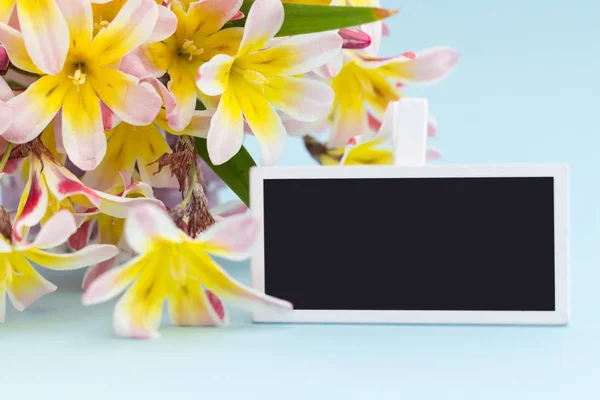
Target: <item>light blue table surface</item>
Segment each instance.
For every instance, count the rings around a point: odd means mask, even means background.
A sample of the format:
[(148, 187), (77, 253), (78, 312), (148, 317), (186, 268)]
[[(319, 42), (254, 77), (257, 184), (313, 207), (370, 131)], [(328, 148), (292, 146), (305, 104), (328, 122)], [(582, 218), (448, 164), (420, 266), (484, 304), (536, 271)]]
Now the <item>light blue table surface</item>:
[[(439, 123), (439, 137), (432, 142), (443, 152), (443, 163), (568, 162), (571, 168), (572, 222), (572, 323), (567, 327), (292, 325), (251, 325), (247, 313), (231, 310), (233, 325), (222, 329), (187, 329), (164, 326), (159, 341), (138, 342), (113, 338), (111, 322), (112, 303), (86, 309), (78, 303), (80, 274), (50, 276), (61, 289), (22, 313), (8, 312), (8, 323), (0, 328), (0, 399), (143, 399), (147, 398), (226, 399), (451, 399), (470, 400), (493, 399), (600, 399), (600, 263), (598, 151), (600, 140), (597, 118), (600, 108), (600, 54), (598, 50), (600, 3), (590, 0), (501, 1), (387, 0), (384, 6), (401, 8), (401, 13), (389, 22), (393, 37), (385, 42), (382, 52), (386, 55), (438, 45), (451, 45), (463, 53), (457, 69), (447, 80), (437, 86), (407, 90), (408, 95), (427, 97)], [(281, 164), (300, 165), (312, 163), (298, 140), (293, 138)], [(241, 280), (248, 281), (248, 263), (227, 266)], [(248, 139), (252, 153), (257, 156), (257, 146)]]

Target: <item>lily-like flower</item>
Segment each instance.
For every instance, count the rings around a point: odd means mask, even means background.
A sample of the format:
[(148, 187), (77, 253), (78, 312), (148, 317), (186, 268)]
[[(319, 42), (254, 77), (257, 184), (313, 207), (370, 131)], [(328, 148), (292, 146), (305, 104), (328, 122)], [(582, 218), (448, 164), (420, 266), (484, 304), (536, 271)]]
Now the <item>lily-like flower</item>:
[(64, 167), (56, 162), (46, 152), (32, 152), (29, 156), (29, 177), (19, 205), (14, 225), (13, 235), (14, 241), (21, 241), (26, 235), (29, 228), (40, 223), (45, 224), (50, 216), (62, 209), (74, 210), (73, 204), (86, 208), (96, 208), (101, 212), (116, 217), (125, 218), (130, 208), (137, 203), (151, 203), (162, 207), (162, 203), (155, 199), (141, 198), (126, 198), (113, 195), (92, 189), (82, 184), (80, 180)]
[(302, 121), (315, 121), (321, 119), (331, 105), (333, 93), (330, 87), (322, 82), (295, 77), (313, 70), (326, 63), (340, 52), (343, 41), (338, 34), (329, 32), (297, 36), (281, 40), (272, 40), (283, 24), (284, 10), (280, 0), (256, 0), (249, 11), (240, 48), (234, 57), (224, 54), (217, 55), (198, 70), (197, 85), (200, 90), (209, 95), (222, 95), (216, 112), (212, 119), (207, 139), (209, 154), (214, 164), (223, 164), (241, 149), (244, 133), (244, 118), (260, 144), (262, 164), (274, 164), (282, 153), (286, 142), (286, 129), (274, 107), (295, 119)]
[(354, 56), (345, 64), (339, 74), (333, 78), (332, 87), (336, 94), (330, 118), (333, 122), (333, 130), (329, 145), (336, 147), (343, 147), (350, 138), (364, 134), (369, 129), (369, 107), (378, 115), (383, 115), (390, 101), (398, 101), (401, 95), (396, 83), (414, 83), (423, 84), (436, 82), (448, 75), (458, 60), (460, 54), (452, 48), (441, 47), (429, 49), (416, 54), (406, 53), (397, 57), (379, 59)]
[[(93, 37), (93, 20), (90, 0), (55, 0), (59, 7), (49, 5), (55, 2), (51, 0), (43, 0), (40, 4), (48, 5), (48, 14), (37, 11), (35, 20), (29, 20), (20, 14), (22, 33), (0, 22), (0, 41), (5, 45), (12, 63), (20, 69), (42, 75), (40, 79), (31, 84), (28, 89), (8, 102), (14, 109), (14, 120), (3, 136), (12, 143), (26, 143), (38, 136), (58, 112), (62, 110), (62, 140), (67, 154), (73, 163), (83, 170), (95, 169), (106, 153), (106, 140), (103, 128), (100, 100), (123, 121), (133, 125), (147, 125), (153, 121), (161, 106), (160, 96), (151, 85), (116, 69), (121, 58), (146, 41), (152, 33), (158, 17), (158, 8), (154, 0), (129, 0), (110, 24)], [(44, 29), (36, 35), (37, 41), (33, 44), (27, 41), (27, 29), (37, 24)], [(47, 53), (41, 49), (56, 48), (56, 52)]]
[(232, 28), (222, 29), (226, 22), (236, 17), (243, 0), (206, 0), (193, 2), (177, 0), (173, 0), (169, 4), (178, 21), (177, 29), (174, 35), (158, 43), (144, 45), (136, 52), (147, 67), (158, 77), (167, 72), (170, 78), (168, 87), (175, 97), (177, 106), (173, 118), (169, 119), (169, 124), (174, 131), (182, 131), (190, 122), (199, 96), (206, 106), (210, 107), (216, 104), (214, 100), (203, 94), (198, 92), (195, 83), (195, 78), (198, 68), (217, 54), (233, 55), (237, 50), (242, 37), (243, 28)]
[(66, 209), (53, 215), (42, 228), (33, 242), (16, 242), (12, 239), (10, 220), (4, 209), (0, 209), (0, 323), (4, 322), (5, 318), (6, 294), (10, 299), (13, 305), (17, 310), (22, 311), (41, 297), (56, 290), (56, 286), (45, 279), (33, 268), (32, 263), (54, 270), (64, 271), (82, 268), (114, 257), (118, 254), (118, 250), (115, 246), (105, 245), (91, 245), (80, 251), (68, 254), (51, 253), (44, 250), (56, 247), (64, 243), (77, 228), (73, 217)]
[(159, 336), (158, 332), (164, 300), (168, 300), (171, 321), (176, 325), (213, 326), (225, 324), (227, 320), (224, 308), (217, 296), (238, 307), (250, 310), (288, 310), (292, 308), (290, 303), (257, 292), (240, 284), (219, 267), (209, 254), (234, 260), (242, 260), (248, 256), (259, 232), (258, 221), (249, 215), (231, 217), (219, 222), (193, 240), (176, 227), (166, 213), (153, 206), (142, 206), (133, 208), (125, 224), (125, 237), (127, 242), (139, 255), (128, 263), (112, 270), (96, 279), (82, 297), (83, 304), (88, 305), (104, 302), (121, 294), (127, 287), (131, 286), (117, 304), (114, 315), (114, 328), (118, 335), (136, 338), (154, 338)]
[[(349, 140), (345, 147), (337, 148), (333, 148), (317, 141), (309, 135), (304, 138), (305, 145), (312, 157), (322, 165), (328, 166), (347, 165), (391, 165), (395, 162), (392, 147), (391, 149), (393, 138), (398, 132), (402, 123), (402, 119), (397, 117), (394, 113), (394, 102), (390, 102), (383, 117), (383, 122), (376, 121), (376, 128), (377, 132), (374, 134), (365, 133), (359, 137), (354, 137)], [(440, 153), (436, 148), (428, 147), (426, 151), (426, 157), (427, 161), (437, 161), (440, 157)]]
[[(146, 183), (155, 188), (173, 188), (178, 187), (177, 181), (172, 176), (170, 169), (166, 168), (159, 172), (156, 162), (161, 156), (172, 152), (170, 147), (161, 129), (175, 135), (188, 135), (206, 138), (211, 117), (215, 111), (194, 111), (191, 122), (182, 130), (178, 132), (172, 129), (169, 123), (177, 112), (178, 107), (174, 96), (163, 83), (149, 74), (135, 55), (127, 55), (122, 61), (120, 70), (138, 78), (152, 85), (162, 97), (163, 107), (153, 122), (145, 126), (135, 126), (122, 122), (106, 132), (107, 142), (107, 150), (106, 155), (100, 164), (92, 171), (87, 172), (82, 179), (84, 184), (98, 190), (111, 191), (115, 186), (121, 184), (121, 173), (131, 176), (135, 170), (139, 171), (141, 181)], [(105, 121), (105, 128), (111, 128), (110, 123)]]

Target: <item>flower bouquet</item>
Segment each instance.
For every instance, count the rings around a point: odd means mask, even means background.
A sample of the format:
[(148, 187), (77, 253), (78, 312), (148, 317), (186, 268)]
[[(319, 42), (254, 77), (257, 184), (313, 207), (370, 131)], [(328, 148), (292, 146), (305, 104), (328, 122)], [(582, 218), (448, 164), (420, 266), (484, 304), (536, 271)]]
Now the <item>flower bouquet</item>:
[[(83, 303), (90, 306), (122, 295), (113, 313), (116, 334), (137, 338), (157, 338), (165, 299), (171, 321), (178, 326), (216, 326), (228, 323), (223, 301), (243, 309), (285, 311), (293, 305), (245, 287), (226, 273), (211, 256), (240, 260), (248, 257), (261, 227), (248, 211), (248, 172), (256, 163), (242, 145), (246, 137), (259, 143), (261, 164), (275, 164), (281, 156), (289, 136), (299, 136), (313, 158), (323, 165), (391, 163), (391, 151), (386, 147), (395, 127), (385, 121), (385, 112), (406, 84), (435, 82), (447, 75), (459, 58), (452, 48), (438, 48), (386, 58), (378, 58), (380, 41), (390, 33), (383, 20), (396, 12), (380, 8), (377, 0), (14, 0), (0, 2), (0, 175), (3, 201), (0, 210), (0, 323), (5, 321), (6, 298), (20, 311), (57, 288), (36, 270), (37, 266), (63, 271), (88, 267), (83, 280)], [(214, 191), (229, 187), (240, 201), (218, 204)], [(436, 127), (432, 119), (428, 133), (435, 135)]]

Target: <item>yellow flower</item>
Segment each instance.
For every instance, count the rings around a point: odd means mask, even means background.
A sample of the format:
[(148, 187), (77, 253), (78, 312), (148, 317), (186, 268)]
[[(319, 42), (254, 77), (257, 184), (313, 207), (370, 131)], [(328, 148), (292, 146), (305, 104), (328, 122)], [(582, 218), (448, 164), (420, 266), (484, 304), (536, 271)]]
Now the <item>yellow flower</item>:
[[(6, 48), (13, 64), (26, 71), (43, 75), (24, 92), (8, 101), (14, 109), (14, 118), (12, 124), (2, 136), (13, 143), (26, 143), (38, 136), (58, 112), (62, 110), (62, 139), (66, 153), (74, 164), (84, 170), (94, 169), (103, 158), (106, 150), (106, 141), (103, 128), (100, 100), (122, 120), (133, 125), (147, 125), (153, 121), (161, 106), (160, 96), (149, 83), (140, 83), (139, 79), (116, 69), (121, 58), (145, 42), (153, 30), (158, 16), (158, 7), (153, 0), (129, 0), (114, 20), (93, 37), (92, 7), (89, 1), (59, 0), (60, 9), (50, 0), (32, 2), (17, 0), (20, 12), (22, 3), (35, 9), (30, 10), (35, 17), (29, 20), (19, 13), (22, 33), (0, 22), (0, 40)], [(41, 28), (34, 42), (28, 41), (27, 30), (38, 24)], [(57, 50), (49, 53), (45, 49)]]
[(198, 70), (197, 85), (200, 90), (209, 95), (222, 95), (217, 110), (212, 118), (207, 140), (209, 154), (213, 164), (222, 164), (236, 154), (242, 145), (245, 119), (260, 145), (262, 164), (274, 164), (284, 149), (287, 135), (286, 129), (274, 107), (298, 121), (317, 121), (325, 115), (331, 104), (333, 94), (330, 87), (315, 80), (295, 77), (321, 67), (341, 51), (342, 39), (338, 34), (329, 32), (311, 35), (302, 35), (276, 41), (272, 40), (282, 26), (284, 15), (283, 4), (278, 0), (256, 0), (249, 11), (240, 48), (234, 57), (224, 54), (217, 55)]
[(191, 2), (183, 2), (179, 0), (174, 0), (170, 2), (171, 9), (177, 19), (177, 28), (174, 35), (160, 42), (143, 46), (139, 49), (138, 53), (144, 65), (158, 77), (167, 72), (170, 78), (168, 86), (176, 99), (177, 105), (177, 111), (176, 118), (169, 121), (171, 128), (179, 132), (191, 122), (198, 95), (207, 107), (212, 107), (214, 100), (197, 91), (195, 79), (199, 67), (217, 54), (224, 54), (233, 55), (237, 50), (242, 37), (243, 28), (221, 29), (225, 23), (234, 17), (242, 4), (242, 0), (210, 0)]
[(247, 257), (259, 232), (258, 221), (247, 215), (231, 217), (219, 222), (193, 240), (176, 227), (168, 215), (163, 211), (153, 206), (142, 206), (133, 208), (125, 224), (125, 237), (128, 244), (139, 255), (128, 263), (106, 273), (95, 280), (81, 298), (86, 305), (103, 302), (115, 297), (131, 286), (117, 304), (114, 315), (114, 328), (118, 335), (137, 338), (158, 338), (157, 328), (160, 324), (163, 304), (168, 299), (170, 317), (173, 323), (179, 325), (214, 326), (226, 323), (227, 319), (224, 308), (218, 297), (236, 306), (251, 310), (291, 310), (291, 304), (257, 292), (240, 284), (219, 267), (209, 254), (234, 260), (240, 260)]
[(55, 214), (40, 231), (35, 240), (31, 243), (11, 240), (10, 222), (5, 211), (0, 209), (0, 267), (0, 323), (4, 322), (5, 316), (5, 302), (7, 293), (15, 309), (22, 311), (42, 296), (56, 290), (56, 286), (44, 279), (33, 267), (31, 262), (50, 269), (63, 271), (77, 269), (115, 257), (118, 253), (118, 249), (114, 246), (106, 245), (91, 245), (80, 251), (68, 254), (61, 254), (51, 253), (44, 250), (58, 246), (65, 242), (76, 229), (75, 219), (68, 211), (61, 211)]
[(406, 53), (401, 56), (381, 59), (365, 57), (346, 52), (348, 58), (338, 75), (333, 78), (332, 87), (335, 93), (335, 98), (330, 117), (333, 124), (333, 130), (330, 143), (333, 147), (343, 147), (351, 137), (359, 136), (368, 131), (368, 118), (369, 110), (373, 110), (378, 115), (383, 115), (390, 101), (397, 101), (401, 96), (397, 83), (434, 83), (447, 75), (458, 61), (459, 53), (454, 49), (442, 47), (429, 49), (416, 54)]

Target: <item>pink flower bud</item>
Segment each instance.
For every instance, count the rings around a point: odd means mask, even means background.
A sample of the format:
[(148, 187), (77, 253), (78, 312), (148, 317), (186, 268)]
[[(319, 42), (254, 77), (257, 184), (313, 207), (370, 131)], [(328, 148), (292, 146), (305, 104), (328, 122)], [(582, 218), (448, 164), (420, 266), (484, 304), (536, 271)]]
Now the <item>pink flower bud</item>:
[(371, 37), (366, 33), (358, 29), (344, 28), (339, 30), (339, 34), (343, 40), (343, 48), (348, 49), (363, 49), (369, 47), (371, 44)]
[(7, 71), (10, 64), (10, 60), (9, 59), (8, 54), (5, 48), (1, 43), (0, 45), (0, 75), (4, 75)]

